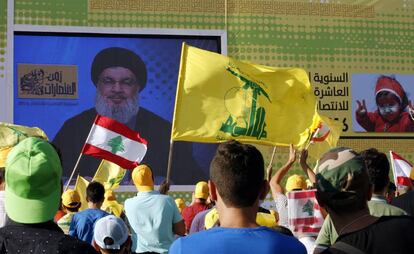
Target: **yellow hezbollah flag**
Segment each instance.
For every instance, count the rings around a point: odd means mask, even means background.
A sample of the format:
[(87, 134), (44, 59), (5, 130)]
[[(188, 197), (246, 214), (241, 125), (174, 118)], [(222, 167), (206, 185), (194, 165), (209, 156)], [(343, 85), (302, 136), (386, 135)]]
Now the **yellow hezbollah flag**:
[(44, 131), (39, 128), (35, 127), (30, 127), (1, 122), (0, 123), (0, 148), (12, 147), (14, 146), (24, 139), (28, 137), (38, 137), (43, 139), (48, 140), (48, 138)]
[(111, 190), (118, 188), (120, 183), (122, 180), (126, 172), (127, 171), (116, 164), (113, 163), (105, 160), (102, 160), (93, 178), (93, 181), (95, 181), (99, 182), (103, 184), (106, 190), (112, 189)]
[(183, 44), (172, 131), (172, 140), (203, 142), (213, 143), (231, 139), (261, 144), (278, 145), (294, 144), (298, 146), (305, 143), (314, 125), (313, 118), (316, 112), (316, 101), (307, 74), (304, 70), (296, 68), (276, 68), (253, 64), (236, 60), (228, 57)]
[(338, 121), (329, 118), (328, 116), (318, 115), (318, 121), (319, 123), (313, 134), (311, 138), (310, 143), (308, 150), (309, 155), (318, 161), (322, 154), (330, 149), (336, 147), (338, 141), (342, 132), (342, 124)]
[(81, 202), (81, 207), (79, 208), (79, 212), (88, 208), (88, 203), (86, 199), (86, 189), (89, 184), (89, 183), (86, 179), (81, 176), (78, 175), (75, 185), (74, 190), (79, 194)]

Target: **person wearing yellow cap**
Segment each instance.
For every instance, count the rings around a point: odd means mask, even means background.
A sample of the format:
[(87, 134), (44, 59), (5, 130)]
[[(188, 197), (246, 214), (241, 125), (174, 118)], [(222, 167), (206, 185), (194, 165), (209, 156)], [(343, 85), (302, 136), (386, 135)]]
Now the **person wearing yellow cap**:
[(127, 199), (124, 204), (126, 216), (131, 227), (132, 241), (132, 252), (139, 253), (167, 253), (174, 239), (174, 234), (181, 235), (185, 235), (185, 225), (181, 215), (173, 199), (167, 195), (164, 195), (154, 190), (154, 181), (151, 168), (147, 165), (139, 165), (132, 171), (132, 179), (138, 191), (135, 197)]
[(178, 209), (179, 209), (180, 213), (182, 213), (182, 210), (186, 207), (185, 202), (182, 198), (176, 198), (175, 201), (176, 204)]
[(209, 205), (208, 206), (207, 201), (209, 194), (209, 188), (207, 182), (203, 181), (201, 181), (196, 184), (194, 194), (193, 193), (194, 197), (193, 203), (189, 206), (183, 209), (182, 214), (183, 217), (185, 222), (186, 230), (187, 234), (189, 232), (191, 225), (192, 222), (194, 218), (198, 213), (208, 209)]
[[(294, 163), (296, 159), (296, 151), (292, 145), (290, 145), (290, 149), (288, 161), (272, 176), (272, 168), (270, 167), (267, 168), (267, 175), (269, 183), (273, 198), (276, 204), (276, 209), (279, 215), (279, 219), (278, 224), (285, 227), (289, 227), (288, 223), (287, 198), (285, 194), (281, 185), (281, 182), (286, 173), (287, 173)], [(303, 190), (307, 188), (306, 180), (303, 176), (296, 174), (292, 174), (287, 180), (285, 188), (286, 192), (297, 190)]]
[(81, 205), (81, 200), (79, 195), (76, 190), (68, 189), (62, 195), (61, 199), (63, 209), (66, 214), (57, 221), (57, 225), (62, 229), (65, 234), (68, 234), (69, 232), (70, 225), (73, 217), (78, 211)]

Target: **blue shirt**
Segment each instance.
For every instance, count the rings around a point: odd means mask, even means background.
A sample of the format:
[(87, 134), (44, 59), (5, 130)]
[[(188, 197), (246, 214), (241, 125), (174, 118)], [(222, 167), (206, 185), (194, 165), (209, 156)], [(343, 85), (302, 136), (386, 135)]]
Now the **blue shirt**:
[(199, 254), (203, 253), (207, 254), (216, 253), (259, 253), (264, 254), (268, 253), (289, 254), (307, 254), (306, 250), (303, 244), (299, 242), (296, 238), (285, 235), (266, 227), (248, 228), (229, 228), (217, 227), (177, 239), (172, 245), (169, 252), (171, 254), (186, 253)]
[(144, 252), (148, 252), (167, 253), (169, 248), (174, 240), (173, 228), (173, 224), (177, 223), (183, 219), (173, 199), (169, 196), (160, 194), (158, 191), (151, 191), (149, 192), (139, 192), (137, 196), (126, 200), (124, 206), (126, 216), (132, 229), (132, 251), (137, 253)]
[(97, 220), (110, 214), (100, 209), (86, 209), (86, 210), (76, 213), (73, 217), (71, 222), (69, 231), (69, 235), (89, 243), (92, 243), (94, 225)]

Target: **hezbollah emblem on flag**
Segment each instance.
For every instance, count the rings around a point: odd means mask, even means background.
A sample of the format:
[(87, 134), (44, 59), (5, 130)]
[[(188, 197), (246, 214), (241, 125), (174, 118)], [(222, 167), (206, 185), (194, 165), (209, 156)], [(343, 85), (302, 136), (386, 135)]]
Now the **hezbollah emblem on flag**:
[(226, 110), (231, 114), (221, 126), (220, 131), (227, 133), (234, 137), (243, 136), (247, 136), (254, 137), (258, 140), (268, 137), (265, 129), (266, 125), (265, 119), (266, 113), (265, 108), (260, 106), (258, 97), (263, 95), (269, 102), (271, 102), (267, 93), (259, 84), (248, 79), (236, 71), (235, 69), (229, 66), (225, 69), (244, 83), (241, 87), (234, 87), (227, 91), (224, 98)]

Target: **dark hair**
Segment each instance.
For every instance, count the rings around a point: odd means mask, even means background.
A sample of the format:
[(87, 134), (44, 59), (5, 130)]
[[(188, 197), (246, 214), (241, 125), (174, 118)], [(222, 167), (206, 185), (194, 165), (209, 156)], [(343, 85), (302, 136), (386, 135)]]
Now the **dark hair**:
[(0, 167), (0, 184), (2, 184), (5, 180), (5, 168), (4, 167)]
[(292, 232), (289, 228), (279, 225), (272, 227), (272, 229), (282, 234), (289, 236), (294, 237), (294, 236)]
[(252, 206), (258, 197), (264, 180), (264, 163), (262, 155), (254, 146), (245, 144), (235, 141), (231, 141), (220, 144), (210, 165), (210, 178), (215, 185), (221, 197), (226, 205), (239, 208)]
[(89, 183), (86, 190), (86, 197), (87, 201), (95, 203), (103, 202), (104, 201), (104, 197), (105, 191), (104, 187), (101, 183), (93, 181), (94, 182)]
[(370, 177), (370, 180), (374, 187), (374, 192), (380, 192), (384, 191), (387, 186), (389, 182), (389, 171), (390, 165), (387, 156), (383, 153), (374, 148), (370, 148), (361, 152), (361, 155), (363, 158)]
[(79, 203), (74, 207), (70, 207), (64, 206), (66, 210), (68, 210), (70, 212), (78, 212), (80, 207), (81, 207), (81, 202), (77, 202)]

